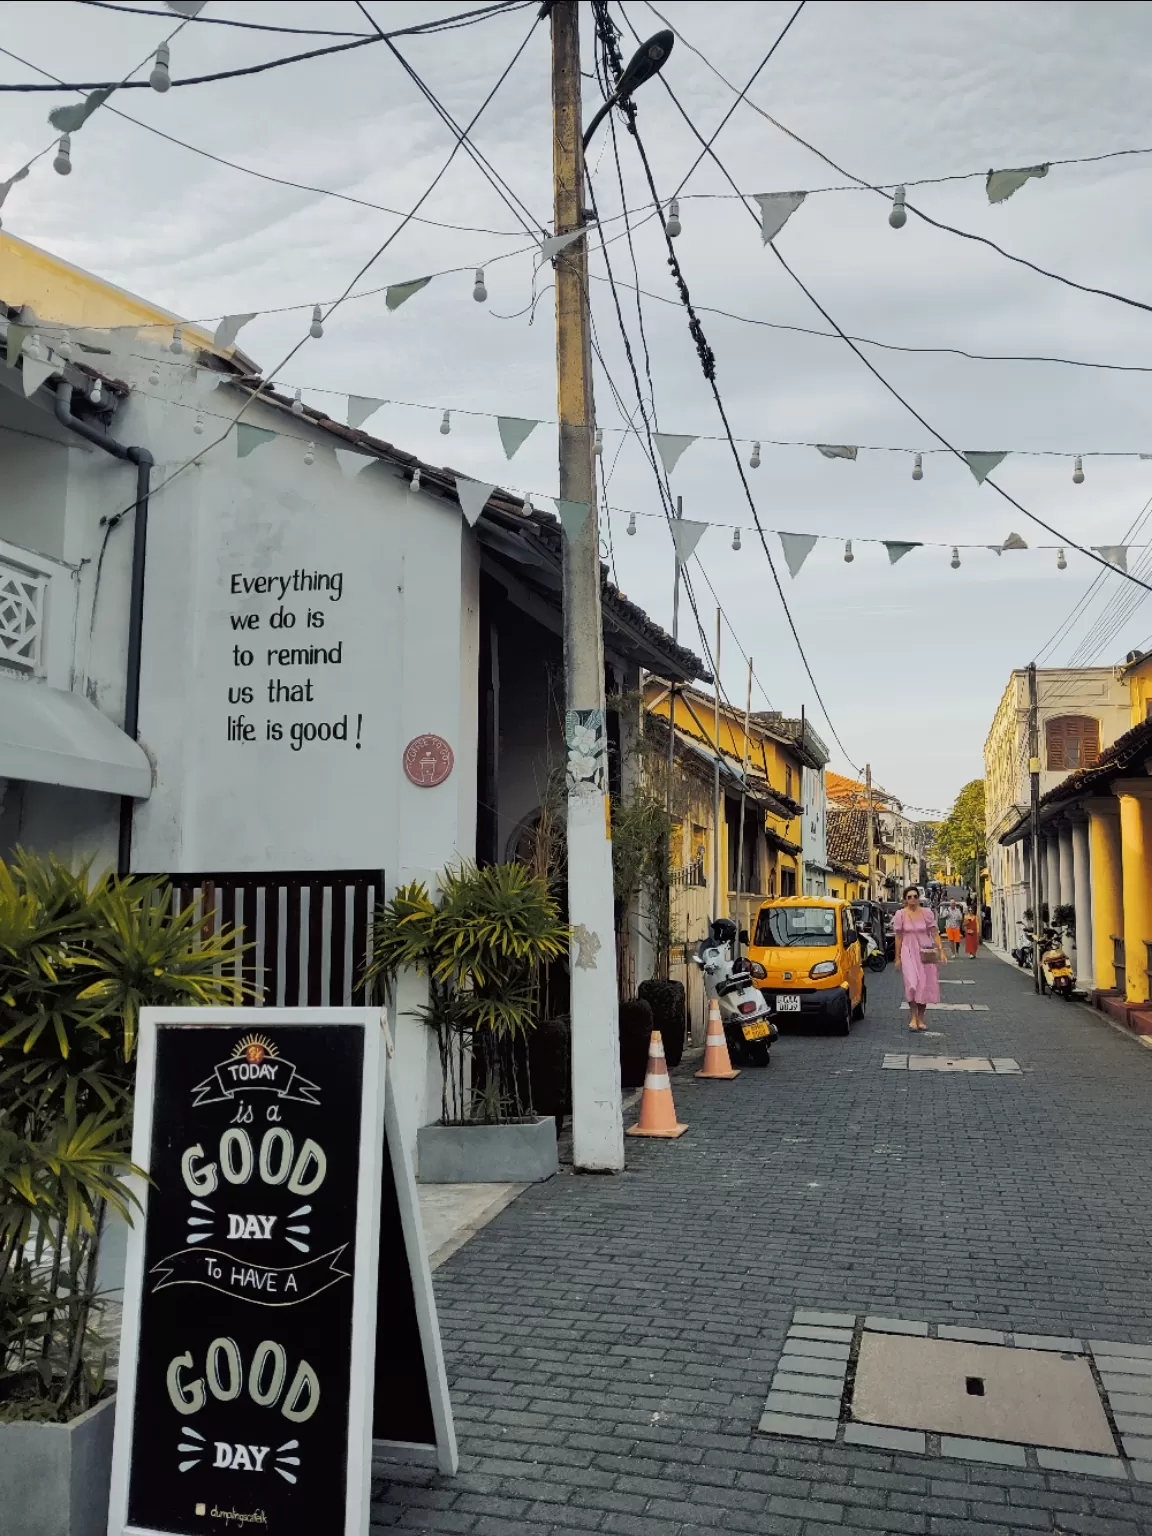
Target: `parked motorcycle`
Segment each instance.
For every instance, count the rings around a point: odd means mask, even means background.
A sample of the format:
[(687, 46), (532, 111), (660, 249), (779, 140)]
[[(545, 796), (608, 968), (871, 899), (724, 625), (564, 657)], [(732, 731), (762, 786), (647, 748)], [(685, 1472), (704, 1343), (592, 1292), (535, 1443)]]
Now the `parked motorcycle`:
[(1011, 950), (1012, 957), (1020, 968), (1028, 970), (1033, 969), (1034, 953), (1034, 936), (1025, 929), (1024, 935), (1016, 947)]
[(766, 979), (767, 973), (759, 963), (745, 958), (734, 958), (737, 936), (736, 924), (728, 919), (717, 919), (710, 924), (709, 935), (701, 941), (692, 959), (702, 970), (707, 1000), (717, 1002), (730, 1057), (736, 1063), (765, 1068), (770, 1064), (770, 1048), (780, 1033), (762, 993), (753, 984), (753, 979)]
[(1063, 929), (1054, 925), (1045, 928), (1040, 948), (1042, 977), (1048, 989), (1063, 1000), (1071, 1000), (1075, 985), (1074, 971), (1063, 946)]
[(863, 963), (869, 970), (879, 973), (885, 970), (887, 963), (887, 957), (883, 949), (881, 949), (870, 930), (865, 929), (860, 932), (864, 942), (864, 952)]

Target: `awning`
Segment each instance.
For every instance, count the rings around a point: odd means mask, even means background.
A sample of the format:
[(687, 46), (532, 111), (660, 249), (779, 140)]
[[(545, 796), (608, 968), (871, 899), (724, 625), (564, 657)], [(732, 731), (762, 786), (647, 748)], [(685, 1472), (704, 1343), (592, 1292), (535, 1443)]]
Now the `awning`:
[(20, 780), (147, 799), (152, 787), (152, 769), (143, 749), (82, 696), (16, 677), (0, 675), (0, 779)]

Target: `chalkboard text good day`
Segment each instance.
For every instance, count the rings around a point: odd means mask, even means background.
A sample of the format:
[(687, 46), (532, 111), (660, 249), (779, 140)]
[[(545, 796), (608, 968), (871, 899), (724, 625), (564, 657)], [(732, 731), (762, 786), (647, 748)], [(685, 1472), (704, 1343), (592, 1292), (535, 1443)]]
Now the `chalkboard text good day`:
[(206, 1536), (243, 1529), (290, 1536), (306, 1531), (361, 1536), (368, 1524), (374, 1382), (370, 1367), (375, 1343), (386, 1079), (382, 1015), (376, 1009), (146, 1009), (141, 1024), (132, 1158), (150, 1177), (130, 1236), (109, 1531)]

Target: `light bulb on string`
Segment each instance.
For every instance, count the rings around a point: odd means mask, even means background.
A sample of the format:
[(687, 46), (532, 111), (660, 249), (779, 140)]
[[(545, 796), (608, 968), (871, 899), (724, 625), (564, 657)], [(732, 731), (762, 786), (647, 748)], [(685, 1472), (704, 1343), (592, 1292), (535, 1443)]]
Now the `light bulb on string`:
[(149, 84), (152, 89), (160, 93), (164, 93), (168, 91), (171, 85), (169, 69), (170, 61), (170, 49), (168, 43), (164, 42), (157, 47), (155, 55), (155, 61), (149, 77)]
[(908, 218), (905, 205), (905, 187), (901, 185), (896, 187), (892, 207), (889, 213), (888, 220), (891, 227), (898, 229), (904, 227)]
[(669, 205), (668, 216), (666, 222), (666, 231), (669, 237), (674, 238), (678, 237), (682, 231), (682, 226), (679, 214), (679, 198), (671, 198)]
[(761, 445), (759, 441), (755, 441), (749, 461), (749, 466), (754, 469), (759, 468), (761, 464)]
[(950, 564), (952, 569), (957, 569), (961, 567), (961, 562), (958, 547), (954, 546), (952, 548)]
[(178, 355), (182, 354), (184, 350), (182, 332), (182, 326), (176, 325), (173, 329), (173, 336), (169, 348), (170, 353)]
[(737, 527), (734, 531), (731, 547), (735, 552), (741, 550), (741, 530)]
[(101, 381), (98, 379), (94, 381), (89, 397), (92, 404), (101, 404), (103, 396)]
[(449, 435), (451, 430), (450, 417), (450, 411), (444, 410), (439, 428), (440, 435)]
[(525, 493), (522, 506), (522, 514), (526, 517), (530, 518), (534, 516), (536, 511), (530, 493)]
[(314, 442), (308, 442), (303, 458), (304, 464), (309, 467), (315, 463), (315, 446)]
[(482, 302), (486, 301), (488, 294), (485, 284), (484, 275), (484, 268), (475, 269), (475, 281), (473, 291), (473, 297), (476, 302)]
[(601, 457), (603, 450), (603, 429), (597, 427), (594, 432), (594, 438), (592, 451), (594, 456)]
[(634, 537), (637, 531), (636, 524), (636, 514), (634, 511), (629, 513), (628, 521), (626, 529), (627, 535)]
[(304, 415), (304, 409), (301, 396), (301, 388), (295, 388), (291, 409), (292, 413), (298, 415)]
[(1074, 466), (1072, 478), (1074, 484), (1080, 484), (1084, 483), (1085, 477), (1083, 470), (1081, 457), (1079, 455), (1074, 458)]
[(917, 452), (914, 457), (914, 463), (912, 473), (912, 477), (914, 481), (919, 481), (923, 478), (922, 455)]
[(58, 141), (57, 150), (53, 163), (54, 170), (63, 177), (71, 173), (72, 167), (70, 155), (71, 145), (71, 137), (70, 133), (63, 133)]
[(1059, 548), (1056, 561), (1057, 569), (1062, 570), (1067, 569), (1067, 561), (1064, 548)]
[(148, 383), (153, 386), (157, 386), (161, 383), (161, 378), (159, 370), (156, 364), (154, 363), (148, 376)]
[(309, 334), (312, 339), (320, 339), (324, 333), (321, 308), (319, 305), (314, 305)]
[(851, 540), (845, 540), (844, 551), (843, 557), (844, 563), (853, 563), (855, 557)]
[(66, 361), (72, 359), (73, 355), (73, 347), (67, 335), (65, 335), (60, 342), (57, 348), (58, 355)]
[(195, 435), (202, 435), (204, 431), (204, 421), (202, 413), (198, 411), (194, 422), (193, 431)]
[(410, 493), (418, 493), (421, 489), (421, 473), (419, 467), (415, 467), (413, 471), (409, 487)]

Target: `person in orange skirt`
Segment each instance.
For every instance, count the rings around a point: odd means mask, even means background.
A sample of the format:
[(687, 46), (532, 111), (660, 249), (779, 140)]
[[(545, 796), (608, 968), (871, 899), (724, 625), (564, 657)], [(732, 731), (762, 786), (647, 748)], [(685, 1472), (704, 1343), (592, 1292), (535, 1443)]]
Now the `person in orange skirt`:
[(974, 957), (977, 952), (980, 937), (979, 926), (979, 920), (974, 910), (969, 910), (964, 919), (963, 928), (964, 934), (965, 952), (968, 957)]

